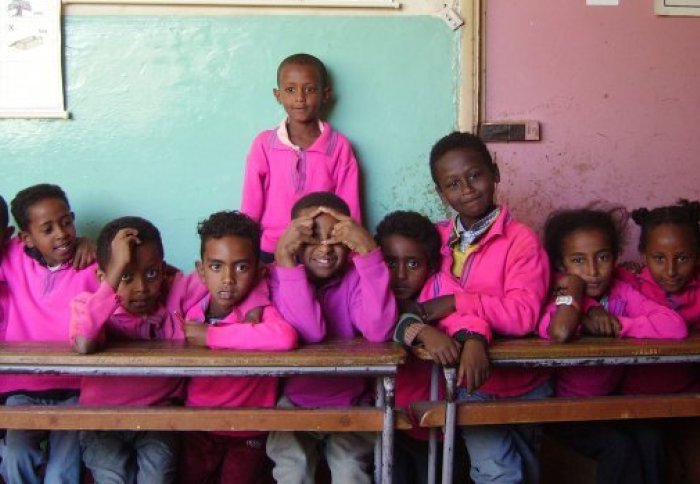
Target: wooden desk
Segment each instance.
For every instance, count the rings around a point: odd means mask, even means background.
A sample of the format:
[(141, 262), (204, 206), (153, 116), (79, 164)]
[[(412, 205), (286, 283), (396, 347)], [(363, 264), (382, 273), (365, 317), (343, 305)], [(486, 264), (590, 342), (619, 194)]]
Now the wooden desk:
[[(349, 341), (338, 341), (306, 346), (290, 352), (250, 352), (208, 349), (170, 342), (127, 342), (111, 345), (100, 352), (88, 355), (74, 354), (67, 345), (44, 343), (0, 343), (0, 373), (57, 374), (81, 375), (164, 376), (286, 376), (304, 374), (358, 376), (377, 378), (378, 406), (383, 414), (382, 437), (376, 448), (375, 478), (377, 482), (392, 483), (393, 440), (395, 423), (394, 406), (394, 384), (398, 365), (404, 363), (406, 355), (402, 347), (392, 343), (371, 343), (358, 339)], [(173, 427), (173, 421), (188, 412), (201, 414), (205, 430), (226, 430), (256, 427), (256, 421), (264, 427), (276, 422), (274, 409), (258, 410), (240, 409), (244, 423), (233, 423), (225, 418), (227, 409), (132, 409), (125, 407), (121, 409), (102, 409), (102, 415), (116, 412), (126, 419), (119, 424), (125, 425), (162, 413), (161, 425)], [(12, 420), (14, 426), (23, 417), (28, 425), (33, 417), (49, 424), (65, 418), (65, 423), (70, 427), (86, 424), (87, 412), (94, 416), (92, 420), (99, 427), (100, 410), (83, 408), (60, 410), (67, 415), (61, 416), (46, 408), (44, 414), (22, 411), (19, 406), (12, 409), (6, 407), (0, 414), (0, 428)], [(324, 409), (294, 409), (301, 420), (290, 424), (290, 428), (297, 429), (309, 425), (308, 430), (314, 430), (314, 412), (324, 413)], [(356, 415), (373, 413), (360, 407), (347, 410), (346, 419), (340, 418), (338, 430), (353, 430)], [(220, 416), (222, 424), (216, 425)], [(256, 420), (256, 411), (261, 417)]]
[[(557, 343), (537, 338), (495, 339), (488, 348), (491, 365), (526, 367), (552, 367), (670, 363), (700, 362), (700, 333), (694, 333), (684, 340), (650, 340), (611, 338), (585, 337), (566, 343)], [(456, 387), (456, 368), (444, 368), (446, 387), (446, 403), (444, 407), (444, 434), (443, 473), (442, 482), (452, 482), (452, 461), (457, 421), (457, 405), (454, 399)], [(677, 396), (667, 407), (659, 402), (663, 397), (640, 398), (638, 404), (646, 407), (644, 411), (630, 412), (627, 407), (617, 414), (630, 418), (638, 415), (646, 417), (662, 417), (671, 415), (668, 410), (674, 408), (673, 416), (700, 415), (700, 398), (696, 395)], [(553, 399), (539, 402), (528, 401), (519, 406), (517, 401), (509, 401), (512, 406), (508, 410), (514, 415), (527, 410), (541, 410), (541, 416), (549, 412), (563, 420), (565, 415), (575, 415), (576, 399)], [(468, 412), (468, 407), (474, 405), (486, 411), (473, 424), (495, 423), (493, 410), (498, 411), (499, 401), (484, 403), (468, 403), (463, 413)], [(613, 397), (606, 401), (591, 402), (598, 415), (614, 419), (617, 412), (609, 410), (616, 402)], [(434, 432), (431, 432), (430, 460), (434, 467), (435, 455)], [(413, 352), (421, 359), (432, 360), (430, 356), (423, 348), (418, 348)], [(618, 398), (617, 402), (628, 404), (629, 398)], [(429, 477), (429, 482), (435, 482), (434, 471)], [(438, 373), (433, 371), (434, 381)], [(435, 395), (437, 385), (433, 385)]]

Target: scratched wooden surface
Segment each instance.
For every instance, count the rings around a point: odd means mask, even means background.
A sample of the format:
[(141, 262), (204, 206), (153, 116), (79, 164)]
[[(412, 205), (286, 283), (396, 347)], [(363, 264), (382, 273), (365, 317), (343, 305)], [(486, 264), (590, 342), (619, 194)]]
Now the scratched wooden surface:
[(405, 352), (401, 346), (393, 343), (371, 343), (361, 339), (345, 341), (334, 341), (304, 346), (296, 350), (285, 352), (272, 352), (217, 350), (171, 342), (131, 342), (115, 343), (94, 354), (82, 355), (74, 353), (67, 343), (63, 344), (40, 342), (22, 343), (0, 342), (0, 365), (18, 365), (35, 366), (48, 365), (97, 367), (102, 366), (119, 367), (327, 367), (395, 366), (405, 361)]
[[(602, 358), (621, 357), (644, 357), (683, 356), (700, 355), (700, 333), (694, 333), (684, 340), (666, 340), (648, 339), (585, 337), (566, 343), (556, 343), (535, 337), (506, 339), (494, 339), (489, 348), (489, 358), (493, 363), (504, 362), (516, 362), (520, 360), (560, 360), (586, 358), (593, 360)], [(425, 350), (419, 348), (414, 351), (420, 358), (431, 359)]]

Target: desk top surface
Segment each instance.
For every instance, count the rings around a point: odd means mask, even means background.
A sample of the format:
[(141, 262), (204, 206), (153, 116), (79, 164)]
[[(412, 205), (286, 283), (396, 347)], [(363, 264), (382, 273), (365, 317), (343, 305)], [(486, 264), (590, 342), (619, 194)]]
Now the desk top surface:
[(406, 355), (402, 347), (393, 343), (372, 343), (359, 339), (343, 341), (331, 341), (302, 347), (293, 351), (271, 352), (217, 350), (171, 342), (122, 342), (111, 344), (100, 351), (89, 355), (75, 354), (67, 344), (40, 342), (18, 343), (6, 342), (0, 343), (0, 367), (11, 365), (82, 367), (172, 367), (311, 367), (394, 367), (404, 362)]
[[(563, 364), (571, 363), (580, 364), (625, 363), (641, 363), (689, 361), (700, 361), (700, 333), (694, 333), (684, 340), (656, 340), (648, 339), (585, 337), (566, 343), (557, 343), (533, 337), (506, 339), (494, 339), (489, 348), (489, 358), (493, 363), (516, 364), (528, 361), (536, 361), (540, 363)], [(415, 354), (424, 359), (431, 359), (425, 350), (420, 349)]]

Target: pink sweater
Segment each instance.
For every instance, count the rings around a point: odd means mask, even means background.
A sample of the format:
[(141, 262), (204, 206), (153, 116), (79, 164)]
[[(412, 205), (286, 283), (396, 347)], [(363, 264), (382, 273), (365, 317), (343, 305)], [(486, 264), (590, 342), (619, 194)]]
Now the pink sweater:
[(241, 211), (261, 223), (262, 229), (261, 247), (263, 251), (274, 252), (278, 239), (291, 220), (291, 209), (294, 203), (306, 194), (318, 191), (329, 191), (338, 195), (349, 205), (352, 217), (360, 223), (361, 218), (358, 182), (358, 165), (349, 142), (343, 135), (333, 129), (330, 124), (323, 122), (323, 131), (317, 140), (307, 149), (297, 150), (281, 142), (276, 130), (263, 131), (254, 140), (247, 158), (242, 198)]
[[(242, 303), (223, 320), (208, 328), (206, 344), (215, 349), (255, 350), (264, 351), (287, 351), (295, 348), (297, 344), (297, 335), (291, 325), (281, 317), (278, 311), (270, 303), (268, 296), (267, 280), (259, 283)], [(190, 380), (187, 391), (186, 406), (217, 407), (275, 407), (277, 400), (278, 378), (253, 376), (251, 377), (197, 377)], [(190, 321), (204, 321), (210, 298), (206, 296), (201, 302), (191, 309), (185, 317)], [(260, 306), (264, 307), (261, 322), (253, 324), (243, 322), (248, 311)]]
[[(355, 256), (344, 274), (317, 288), (307, 279), (304, 267), (300, 265), (293, 268), (273, 266), (270, 282), (272, 298), (282, 314), (297, 330), (303, 343), (315, 343), (329, 339), (352, 339), (360, 335), (373, 343), (390, 340), (397, 317), (396, 303), (389, 285), (389, 272), (383, 260), (381, 252), (378, 248), (367, 254)], [(285, 382), (284, 393), (296, 406), (305, 407), (347, 406), (357, 404), (368, 396), (366, 380), (360, 377), (289, 377)]]
[[(622, 384), (622, 392), (626, 394), (647, 394), (676, 393), (694, 390), (697, 381), (696, 366), (691, 364), (661, 364), (657, 365), (630, 365), (626, 369)], [(697, 276), (689, 282), (683, 290), (673, 294), (667, 293), (656, 283), (646, 267), (637, 276), (622, 268), (617, 269), (621, 279), (629, 283), (646, 297), (679, 313), (689, 327), (700, 328), (700, 284)]]
[[(527, 336), (535, 331), (547, 289), (549, 277), (549, 266), (547, 257), (535, 233), (528, 227), (513, 219), (507, 208), (503, 206), (499, 216), (466, 261), (461, 277), (457, 278), (452, 275), (453, 254), (450, 240), (454, 232), (453, 220), (440, 221), (436, 226), (442, 237), (442, 258), (441, 274), (433, 280), (441, 287), (431, 289), (438, 294), (448, 294), (454, 291), (457, 315), (446, 319), (440, 325), (451, 335), (462, 329), (478, 332), (489, 338), (491, 333), (504, 336)], [(512, 397), (524, 394), (540, 386), (549, 378), (550, 372), (543, 369), (491, 367), (489, 378), (479, 391), (499, 397)]]
[[(607, 311), (618, 318), (621, 326), (620, 337), (663, 339), (661, 338), (681, 339), (687, 337), (687, 328), (682, 318), (675, 312), (648, 299), (625, 282), (616, 278), (608, 294)], [(613, 393), (620, 384), (624, 371), (623, 366), (591, 366), (589, 367), (576, 367), (559, 369), (556, 374), (555, 396), (562, 397), (601, 396)], [(539, 335), (544, 338), (549, 338), (548, 331), (556, 306), (550, 304), (539, 325)]]
[[(206, 287), (201, 283), (197, 274), (192, 274), (186, 277), (177, 272), (169, 283), (169, 289), (164, 302), (154, 313), (145, 316), (131, 314), (122, 307), (118, 297), (112, 287), (106, 283), (102, 283), (95, 294), (82, 293), (71, 302), (71, 316), (70, 337), (73, 342), (77, 336), (82, 336), (90, 340), (163, 340), (184, 341), (184, 334), (182, 326), (184, 315), (188, 308), (200, 300), (206, 293)], [(158, 406), (167, 405), (184, 396), (184, 380), (180, 378), (156, 377), (83, 377), (81, 384), (80, 405), (93, 405)]]
[[(67, 345), (69, 340), (70, 302), (75, 296), (84, 291), (95, 291), (99, 285), (95, 275), (96, 263), (82, 270), (75, 270), (69, 263), (65, 263), (55, 270), (50, 270), (25, 253), (24, 244), (14, 237), (8, 244), (7, 249), (0, 263), (0, 280), (7, 282), (8, 292), (5, 317), (6, 321), (5, 341), (35, 341), (60, 342)], [(20, 391), (41, 391), (59, 389), (79, 389), (80, 377), (43, 375), (1, 375), (0, 380), (0, 393)]]

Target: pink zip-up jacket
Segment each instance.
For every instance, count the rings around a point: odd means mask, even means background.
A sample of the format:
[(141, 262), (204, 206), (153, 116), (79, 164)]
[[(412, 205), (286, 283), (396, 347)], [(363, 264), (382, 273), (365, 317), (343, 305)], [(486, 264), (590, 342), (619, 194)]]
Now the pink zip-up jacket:
[[(297, 345), (297, 335), (293, 327), (284, 319), (270, 302), (267, 281), (263, 279), (251, 292), (227, 317), (207, 329), (207, 344), (210, 348), (219, 349), (273, 351), (286, 351), (294, 349)], [(253, 376), (249, 377), (196, 377), (190, 379), (187, 390), (186, 405), (194, 407), (274, 407), (277, 403), (278, 377), (269, 377)], [(186, 314), (187, 321), (205, 321), (205, 316), (211, 296), (207, 295)], [(244, 322), (247, 312), (257, 307), (263, 307), (261, 321), (255, 324)], [(266, 432), (234, 432), (239, 436), (264, 434)], [(223, 435), (231, 435), (231, 432), (214, 432)]]
[[(78, 336), (101, 342), (112, 340), (161, 340), (184, 341), (183, 322), (187, 309), (198, 302), (208, 292), (196, 273), (186, 276), (177, 271), (167, 283), (167, 293), (162, 304), (150, 315), (135, 315), (128, 312), (121, 306), (119, 298), (112, 287), (107, 283), (102, 283), (96, 293), (82, 293), (71, 302), (71, 318), (70, 333), (71, 343)], [(184, 379), (169, 377), (129, 377), (112, 376), (108, 377), (82, 377), (79, 404), (86, 405), (160, 406), (171, 404), (173, 401), (184, 397)]]
[[(16, 236), (8, 243), (0, 265), (0, 281), (7, 282), (6, 321), (5, 340), (11, 342), (41, 341), (69, 343), (70, 301), (77, 295), (85, 291), (93, 292), (99, 287), (95, 273), (97, 265), (93, 264), (81, 270), (75, 270), (69, 262), (54, 270), (49, 269), (25, 253), (23, 244)], [(36, 375), (14, 374), (0, 376), (0, 393), (24, 391), (68, 390), (79, 389), (81, 378), (70, 376)]]
[[(628, 284), (615, 278), (608, 293), (607, 312), (618, 318), (621, 328), (620, 337), (632, 338), (671, 339), (684, 339), (687, 335), (687, 327), (682, 318), (675, 312), (647, 298)], [(561, 368), (557, 370), (555, 380), (555, 395), (559, 397), (577, 397), (609, 395), (617, 390), (624, 373), (624, 366), (590, 366), (582, 367)], [(539, 326), (539, 333), (541, 337), (549, 339), (548, 330), (552, 316), (557, 308), (552, 302), (545, 312)], [(587, 298), (584, 308), (593, 306)]]
[[(440, 274), (434, 281), (446, 288), (433, 289), (434, 293), (447, 294), (454, 291), (457, 316), (449, 318), (439, 324), (451, 335), (462, 329), (478, 332), (488, 338), (492, 334), (513, 337), (527, 336), (535, 331), (549, 282), (549, 265), (547, 257), (535, 233), (528, 227), (514, 219), (504, 205), (498, 217), (467, 259), (461, 277), (452, 276), (454, 220), (445, 220), (435, 225), (442, 237), (442, 262)], [(514, 397), (530, 392), (547, 381), (551, 372), (544, 369), (518, 368), (502, 368), (491, 366), (489, 379), (478, 391), (499, 397)]]
[[(656, 365), (631, 365), (626, 368), (621, 390), (624, 394), (647, 394), (678, 393), (686, 391), (694, 391), (698, 383), (696, 365), (690, 364), (660, 364)], [(700, 286), (697, 275), (680, 291), (676, 293), (666, 293), (655, 281), (646, 266), (640, 274), (636, 275), (623, 268), (618, 268), (618, 274), (620, 278), (631, 285), (649, 299), (676, 311), (685, 321), (689, 328), (700, 328)]]
[[(315, 343), (330, 339), (352, 339), (360, 335), (372, 343), (390, 340), (397, 318), (397, 306), (389, 285), (389, 271), (378, 248), (364, 255), (357, 255), (349, 262), (345, 273), (317, 288), (307, 278), (304, 265), (288, 268), (272, 265), (270, 284), (272, 299), (284, 317), (296, 328), (303, 343)], [(368, 398), (368, 381), (362, 378), (337, 376), (333, 377), (288, 377), (284, 385), (284, 395), (298, 407), (322, 407), (355, 405)]]
[(255, 138), (247, 158), (242, 197), (241, 210), (260, 223), (262, 228), (261, 249), (267, 252), (274, 252), (278, 240), (291, 220), (291, 209), (295, 202), (307, 194), (318, 191), (330, 191), (342, 198), (349, 206), (352, 218), (361, 223), (358, 164), (348, 140), (340, 133), (334, 130), (328, 122), (322, 122), (323, 132), (310, 147), (299, 151), (283, 143), (278, 136), (277, 129), (264, 131)]

